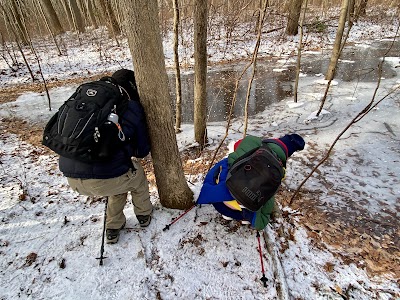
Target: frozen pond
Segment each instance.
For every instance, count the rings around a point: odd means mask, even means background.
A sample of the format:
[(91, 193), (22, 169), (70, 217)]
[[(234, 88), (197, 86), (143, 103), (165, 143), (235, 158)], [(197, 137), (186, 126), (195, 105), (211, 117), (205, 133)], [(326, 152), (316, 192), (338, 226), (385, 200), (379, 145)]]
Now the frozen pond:
[[(254, 115), (263, 111), (271, 104), (293, 97), (293, 91), (295, 75), (295, 58), (286, 59), (269, 58), (271, 59), (258, 59), (257, 64), (257, 70), (252, 86), (249, 104), (249, 115)], [(335, 80), (347, 82), (376, 82), (378, 77), (378, 65), (390, 46), (391, 41), (374, 43), (367, 47), (354, 45), (346, 48), (341, 57), (336, 74)], [(234, 94), (236, 82), (247, 64), (242, 62), (215, 70), (209, 70), (207, 80), (208, 122), (223, 121), (227, 119)], [(316, 54), (306, 54), (302, 56), (301, 70), (302, 76), (319, 76), (323, 79), (328, 67), (331, 51), (327, 51)], [(193, 74), (181, 75), (182, 85), (182, 123), (193, 123)], [(233, 117), (243, 117), (248, 83), (250, 78), (252, 69), (250, 68), (240, 81)], [(382, 77), (388, 79), (398, 75), (390, 63), (385, 62), (383, 66)], [(400, 57), (400, 42), (397, 42), (386, 56), (395, 57)], [(175, 77), (171, 74), (170, 81), (171, 93), (175, 100)]]

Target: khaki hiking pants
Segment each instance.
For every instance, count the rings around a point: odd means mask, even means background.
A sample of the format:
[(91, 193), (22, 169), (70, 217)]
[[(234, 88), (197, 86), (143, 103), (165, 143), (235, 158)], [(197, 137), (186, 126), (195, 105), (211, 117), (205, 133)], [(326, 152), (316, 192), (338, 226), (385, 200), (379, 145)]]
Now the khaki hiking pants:
[(128, 190), (131, 192), (135, 215), (149, 215), (152, 211), (152, 205), (150, 199), (148, 184), (143, 168), (139, 162), (132, 161), (136, 170), (136, 171), (129, 170), (128, 172), (116, 178), (104, 179), (89, 179), (67, 178), (69, 184), (72, 189), (82, 195), (93, 196), (108, 196), (108, 200), (106, 226), (107, 229), (120, 229), (126, 220), (126, 218), (123, 212), (126, 202)]

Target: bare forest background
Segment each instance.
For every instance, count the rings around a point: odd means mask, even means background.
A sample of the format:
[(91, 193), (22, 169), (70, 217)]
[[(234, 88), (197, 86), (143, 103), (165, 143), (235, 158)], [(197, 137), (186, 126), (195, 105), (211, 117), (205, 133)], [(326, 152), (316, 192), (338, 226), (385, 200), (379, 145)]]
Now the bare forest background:
[[(24, 93), (34, 91), (48, 96), (49, 110), (56, 110), (51, 103), (49, 89), (70, 85), (76, 86), (84, 81), (95, 80), (123, 66), (134, 67), (140, 96), (148, 120), (152, 146), (151, 157), (143, 161), (150, 184), (157, 192), (157, 199), (164, 208), (188, 209), (194, 205), (194, 195), (190, 180), (197, 177), (200, 182), (214, 162), (226, 155), (231, 118), (227, 117), (225, 136), (218, 131), (218, 138), (208, 142), (206, 112), (206, 74), (208, 69), (240, 60), (245, 66), (241, 75), (250, 73), (250, 79), (245, 84), (247, 101), (250, 94), (258, 57), (279, 54), (271, 49), (258, 54), (259, 41), (271, 40), (286, 47), (285, 41), (289, 40), (299, 48), (283, 49), (283, 56), (297, 59), (293, 99), (296, 103), (302, 51), (327, 49), (330, 59), (328, 69), (324, 76), (324, 96), (317, 99), (319, 108), (317, 116), (322, 112), (343, 49), (348, 45), (347, 40), (353, 25), (360, 21), (366, 21), (365, 29), (374, 24), (396, 24), (398, 32), (385, 38), (398, 42), (400, 6), (400, 0), (167, 0), (0, 0), (0, 58), (5, 66), (0, 71), (0, 79), (12, 78), (9, 82), (0, 80), (0, 104), (14, 101)], [(336, 143), (349, 128), (373, 110), (388, 94), (378, 100), (377, 92), (380, 83), (383, 60), (377, 68), (379, 77), (376, 81), (376, 89), (366, 106), (347, 123), (325, 153), (319, 144), (310, 143), (310, 156), (298, 161), (304, 166), (310, 166), (311, 171), (293, 194), (287, 187), (279, 193), (283, 207), (304, 209), (311, 234), (332, 244), (346, 245), (356, 252), (350, 257), (357, 262), (361, 261), (358, 249), (364, 248), (371, 260), (367, 263), (370, 270), (382, 273), (394, 267), (398, 276), (398, 227), (374, 216), (371, 222), (381, 229), (379, 235), (385, 235), (397, 247), (389, 247), (384, 257), (377, 243), (370, 245), (364, 236), (369, 219), (362, 222), (357, 218), (331, 214), (331, 223), (324, 222), (328, 213), (317, 211), (317, 193), (307, 193), (306, 187), (299, 193), (301, 187), (316, 172), (317, 184), (323, 185), (323, 176), (316, 170), (325, 162), (329, 164), (329, 158)], [(181, 116), (181, 70), (194, 72), (193, 111), (194, 143), (184, 149), (178, 149), (176, 137), (185, 134)], [(34, 145), (40, 145), (44, 124), (34, 124), (23, 121), (17, 116), (1, 120), (2, 131), (16, 134)], [(72, 42), (82, 47), (95, 45), (97, 53), (89, 57), (104, 63), (104, 73), (89, 69), (77, 51), (72, 54), (67, 50), (73, 47)], [(62, 59), (63, 70), (57, 74), (43, 56), (47, 51)], [(277, 230), (285, 244), (292, 239), (294, 226), (286, 230)], [(298, 215), (277, 208), (275, 220), (283, 216), (287, 220)], [(129, 48), (130, 54), (117, 59), (109, 52)], [(175, 75), (175, 100), (170, 90), (167, 73)], [(29, 198), (27, 183), (21, 182), (21, 202)], [(246, 134), (248, 117), (245, 109), (244, 123), (235, 137)], [(235, 104), (237, 93), (233, 93), (230, 109), (231, 115)], [(82, 73), (70, 67), (74, 62), (82, 66)], [(47, 188), (50, 195), (56, 188), (50, 180)], [(358, 227), (353, 231), (347, 227), (349, 219)], [(360, 42), (369, 37), (367, 32), (360, 35)], [(234, 88), (237, 92), (240, 78), (235, 78)], [(399, 85), (387, 93), (399, 93)], [(359, 167), (361, 160), (353, 160), (354, 166)], [(254, 45), (254, 48), (237, 46), (240, 44)], [(34, 154), (40, 158), (46, 149)], [(359, 157), (351, 152), (345, 159), (352, 157)], [(393, 230), (393, 235), (389, 237), (388, 228)], [(167, 58), (165, 52), (175, 54)], [(326, 265), (326, 270), (332, 269), (332, 265)], [(190, 174), (189, 181), (184, 174)]]
[[(337, 31), (330, 62), (325, 78), (328, 82), (325, 96), (335, 75), (336, 66), (352, 26), (360, 18), (373, 18), (376, 23), (389, 16), (379, 13), (390, 8), (398, 11), (390, 17), (396, 20), (400, 5), (398, 0), (346, 0), (338, 1), (316, 0), (289, 0), (285, 1), (263, 0), (198, 1), (114, 0), (70, 0), (66, 1), (46, 0), (0, 0), (0, 25), (1, 55), (11, 71), (17, 74), (19, 69), (27, 69), (33, 83), (38, 83), (47, 94), (50, 108), (51, 102), (48, 91), (48, 85), (59, 80), (55, 77), (46, 78), (41, 69), (42, 62), (35, 49), (51, 44), (56, 47), (59, 56), (68, 55), (66, 50), (65, 35), (74, 35), (76, 43), (80, 44), (85, 39), (90, 39), (95, 28), (106, 27), (106, 36), (93, 36), (93, 42), (98, 43), (99, 59), (106, 60), (110, 58), (102, 47), (102, 39), (110, 39), (119, 48), (123, 40), (128, 39), (140, 95), (148, 120), (151, 139), (158, 146), (152, 148), (152, 156), (160, 201), (164, 207), (187, 209), (193, 204), (193, 196), (184, 177), (175, 134), (180, 132), (180, 99), (181, 95), (180, 78), (180, 68), (194, 68), (195, 77), (194, 90), (194, 137), (202, 150), (207, 143), (206, 116), (206, 76), (208, 63), (207, 44), (212, 43), (218, 50), (218, 41), (224, 40), (219, 49), (222, 54), (216, 63), (222, 63), (231, 43), (251, 37), (255, 43), (254, 52), (247, 55), (251, 58), (246, 69), (252, 69), (254, 75), (261, 36), (276, 31), (282, 31), (283, 36), (300, 35), (298, 52), (292, 55), (298, 57), (297, 77), (298, 82), (303, 32), (318, 32), (322, 37), (329, 26), (337, 27)], [(172, 111), (162, 41), (173, 31), (175, 61), (176, 87), (175, 112)], [(26, 58), (28, 52), (36, 57), (35, 67)], [(225, 137), (211, 159), (214, 161)], [(367, 7), (377, 7), (373, 10), (367, 15)], [(242, 134), (246, 136), (247, 120)], [(317, 117), (324, 104), (323, 98)], [(297, 92), (295, 87), (294, 98), (296, 103)], [(249, 83), (248, 98), (250, 94), (251, 81)], [(150, 81), (153, 74), (160, 74)], [(229, 119), (226, 134), (231, 124)], [(187, 45), (194, 44), (194, 50)], [(234, 95), (232, 108), (236, 100)]]
[[(123, 16), (123, 12), (128, 10), (129, 1), (107, 0), (69, 0), (65, 1), (51, 0), (0, 0), (0, 36), (2, 47), (2, 58), (8, 62), (11, 69), (18, 68), (20, 62), (16, 61), (16, 56), (12, 53), (24, 50), (28, 46), (33, 46), (32, 42), (51, 39), (59, 51), (59, 55), (63, 55), (63, 33), (70, 32), (76, 34), (78, 44), (84, 36), (82, 34), (106, 25), (109, 37), (115, 40), (115, 44), (119, 47), (121, 39), (126, 38), (126, 20)], [(248, 24), (248, 31), (257, 32), (258, 22), (264, 6), (267, 10), (265, 24), (277, 24), (271, 20), (284, 17), (287, 22), (276, 28), (268, 28), (268, 32), (276, 31), (285, 28), (286, 35), (297, 35), (299, 30), (300, 15), (302, 7), (307, 10), (303, 26), (310, 31), (317, 31), (322, 33), (327, 26), (328, 21), (335, 19), (339, 20), (339, 8), (346, 4), (348, 20), (352, 22), (356, 21), (361, 17), (366, 17), (367, 7), (376, 7), (381, 9), (398, 8), (400, 4), (398, 0), (348, 0), (344, 1), (336, 0), (331, 1), (323, 0), (238, 0), (220, 1), (211, 0), (207, 1), (197, 1), (207, 3), (207, 33), (209, 41), (218, 41), (223, 33), (228, 40), (233, 38), (236, 29), (239, 24)], [(193, 28), (193, 20), (196, 1), (174, 0), (158, 1), (158, 9), (161, 33), (165, 36), (172, 31), (175, 11), (179, 10), (178, 29), (187, 28)], [(379, 21), (379, 16), (384, 17), (378, 9), (370, 11), (369, 18)], [(179, 41), (183, 46), (186, 41), (183, 35)], [(184, 60), (180, 67), (185, 67)], [(12, 41), (16, 44), (6, 44)]]

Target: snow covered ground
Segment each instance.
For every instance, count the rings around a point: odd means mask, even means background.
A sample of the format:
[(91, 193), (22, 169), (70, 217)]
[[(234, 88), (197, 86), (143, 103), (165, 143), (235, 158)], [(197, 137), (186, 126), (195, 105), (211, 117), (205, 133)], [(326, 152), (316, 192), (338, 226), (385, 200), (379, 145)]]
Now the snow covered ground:
[[(337, 144), (331, 157), (306, 183), (300, 198), (295, 200), (292, 208), (283, 207), (283, 216), (265, 230), (273, 244), (271, 251), (280, 258), (280, 264), (274, 263), (270, 253), (263, 249), (267, 287), (261, 283), (261, 267), (256, 232), (247, 227), (223, 220), (212, 207), (206, 205), (192, 210), (168, 230), (163, 228), (182, 212), (161, 207), (155, 188), (151, 187), (152, 201), (155, 206), (154, 219), (148, 228), (140, 229), (129, 200), (125, 210), (129, 221), (117, 245), (105, 245), (104, 265), (99, 267), (99, 260), (104, 204), (101, 200), (80, 196), (70, 190), (65, 179), (57, 169), (57, 156), (46, 152), (40, 146), (27, 143), (17, 135), (6, 132), (11, 116), (17, 115), (30, 124), (43, 124), (54, 112), (48, 111), (46, 94), (41, 92), (26, 92), (13, 102), (1, 104), (0, 123), (0, 299), (267, 299), (277, 299), (286, 285), (292, 299), (399, 299), (399, 257), (400, 165), (399, 161), (400, 137), (400, 63), (399, 55), (386, 58), (398, 76), (382, 80), (376, 101), (389, 94), (374, 110), (348, 130)], [(324, 155), (339, 133), (371, 101), (377, 82), (348, 82), (337, 80), (331, 88), (324, 112), (319, 118), (314, 118), (326, 85), (319, 74), (304, 74), (300, 79), (298, 104), (291, 99), (277, 103), (250, 119), (248, 134), (278, 137), (288, 132), (296, 132), (304, 136), (307, 144), (304, 150), (293, 155), (289, 162), (284, 188), (277, 198), (282, 204)], [(79, 77), (113, 71), (121, 67), (132, 67), (125, 40), (121, 48), (103, 42), (101, 49), (106, 55), (100, 59), (98, 44), (68, 47), (68, 56), (58, 56), (45, 45), (39, 53), (47, 80)], [(350, 41), (361, 47), (371, 47), (371, 41), (395, 36), (397, 22), (382, 27), (360, 22), (353, 29)], [(279, 55), (285, 59), (276, 68), (277, 72), (287, 66), (291, 54), (296, 48), (296, 38), (284, 41), (273, 35), (263, 40), (259, 53)], [(13, 74), (2, 59), (0, 85), (5, 88), (30, 81), (29, 76), (24, 68)], [(208, 123), (211, 152), (215, 149), (225, 131), (225, 122)], [(67, 85), (49, 90), (53, 106), (58, 107), (77, 86)], [(177, 135), (179, 148), (184, 151), (193, 145), (193, 125), (184, 124), (182, 133)], [(254, 44), (250, 41), (231, 48), (232, 58), (245, 58)], [(242, 137), (243, 121), (240, 117), (233, 124), (227, 144)], [(199, 193), (203, 174), (187, 174), (196, 197)], [(309, 35), (310, 50), (329, 51), (321, 47), (319, 36)], [(172, 66), (171, 41), (165, 40), (166, 63)], [(208, 156), (185, 162), (187, 166), (209, 163)], [(212, 60), (218, 61), (220, 53), (211, 47)], [(328, 40), (333, 41), (334, 31), (327, 35)], [(278, 274), (285, 274), (284, 282)]]

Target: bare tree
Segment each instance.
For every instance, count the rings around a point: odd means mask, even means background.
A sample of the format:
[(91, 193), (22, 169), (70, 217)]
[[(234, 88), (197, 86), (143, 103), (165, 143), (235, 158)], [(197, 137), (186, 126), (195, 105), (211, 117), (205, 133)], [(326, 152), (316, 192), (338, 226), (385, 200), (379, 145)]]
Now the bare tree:
[(195, 64), (194, 68), (195, 72), (194, 87), (194, 125), (195, 141), (199, 143), (201, 148), (203, 148), (207, 141), (206, 123), (207, 107), (207, 92), (206, 88), (207, 64), (207, 0), (196, 0), (194, 8), (194, 52)]
[(173, 0), (174, 18), (174, 49), (175, 75), (176, 98), (175, 105), (175, 130), (177, 133), (181, 132), (181, 121), (182, 107), (181, 101), (182, 97), (181, 80), (180, 72), (179, 53), (178, 54), (179, 46), (178, 48), (179, 40), (179, 26), (180, 20), (179, 9), (179, 5), (178, 0)]
[(94, 11), (95, 10), (93, 0), (86, 0), (85, 3), (88, 15), (89, 18), (91, 23), (94, 28), (98, 28), (98, 23), (96, 17), (96, 15)]
[(349, 4), (349, 0), (342, 0), (340, 15), (338, 27), (336, 34), (335, 41), (327, 73), (325, 77), (326, 80), (332, 80), (334, 77), (341, 50), (342, 39), (346, 21), (347, 17), (347, 13)]
[(111, 0), (97, 0), (98, 4), (99, 4), (106, 21), (105, 23), (107, 26), (109, 31), (115, 39), (121, 32), (121, 30), (111, 4)]
[(63, 11), (66, 17), (67, 25), (68, 23), (68, 28), (71, 30), (75, 30), (75, 28), (73, 18), (71, 11), (69, 7), (68, 1), (61, 1), (60, 5), (61, 5)]
[(303, 27), (307, 8), (308, 4), (308, 0), (305, 0), (303, 13), (301, 17), (300, 24), (300, 30), (298, 46), (297, 62), (296, 67), (295, 87), (294, 88), (294, 102), (297, 102), (298, 98), (298, 87), (300, 71), (301, 63), (302, 48), (303, 34)]
[[(348, 129), (361, 120), (377, 107), (382, 101), (388, 98), (393, 94), (399, 93), (400, 86), (397, 86), (391, 90), (385, 95), (378, 100), (376, 99), (382, 78), (382, 68), (385, 61), (386, 56), (391, 50), (396, 39), (393, 39), (392, 43), (384, 55), (378, 66), (378, 79), (377, 84), (371, 99), (369, 103), (355, 116), (339, 134), (335, 139), (325, 155), (320, 161), (310, 172), (303, 180), (297, 188), (293, 194), (288, 205), (288, 207), (292, 205), (296, 197), (303, 186), (307, 181), (316, 171), (330, 156), (336, 144), (347, 131)], [(399, 31), (399, 26), (397, 30), (395, 37)]]
[(188, 186), (182, 170), (182, 164), (176, 141), (168, 82), (168, 78), (165, 67), (165, 61), (159, 25), (157, 0), (124, 0), (121, 9), (124, 15), (124, 23), (133, 60), (140, 97), (146, 113), (149, 129), (152, 147), (151, 151), (152, 155), (156, 180), (161, 204), (165, 207), (183, 209), (193, 206), (193, 194)]
[(298, 24), (300, 16), (301, 10), (301, 8), (303, 0), (291, 0), (289, 5), (289, 9), (288, 20), (286, 28), (286, 34), (289, 35), (297, 35), (298, 31)]
[(64, 29), (63, 29), (59, 19), (55, 10), (51, 2), (51, 0), (40, 0), (39, 3), (44, 12), (44, 15), (49, 24), (49, 28), (51, 28), (51, 32), (57, 35), (64, 32)]
[(245, 110), (244, 118), (245, 118), (243, 133), (243, 137), (247, 136), (248, 120), (248, 112), (249, 100), (250, 98), (252, 85), (256, 71), (257, 59), (259, 47), (261, 42), (261, 38), (262, 30), (266, 14), (266, 12), (268, 5), (268, 1), (266, 1), (263, 7), (260, 11), (260, 15), (258, 27), (257, 39), (252, 58), (251, 62), (252, 64), (252, 71), (251, 76), (249, 80), (248, 85), (246, 97)]
[(354, 22), (355, 10), (355, 0), (349, 0), (348, 11), (347, 19), (349, 23), (353, 23)]
[[(11, 35), (14, 37), (16, 43), (15, 43), (21, 55), (33, 81), (37, 80), (34, 76), (33, 72), (21, 46), (18, 35), (16, 27), (11, 25), (9, 27)], [(3, 6), (1, 2), (0, 1), (0, 6), (1, 10), (6, 22), (6, 24), (12, 24), (10, 17), (7, 13), (7, 9)], [(22, 23), (22, 20), (20, 20), (22, 28), (25, 28)], [(28, 34), (26, 37), (27, 41), (25, 42), (28, 42)]]
[(84, 32), (85, 30), (84, 21), (82, 17), (82, 14), (79, 8), (76, 0), (69, 0), (69, 8), (71, 13), (74, 29), (78, 31), (79, 32)]
[(360, 16), (365, 16), (366, 14), (366, 9), (368, 2), (368, 0), (361, 0), (358, 7), (357, 8), (355, 16), (355, 21), (357, 21)]
[(23, 23), (24, 18), (25, 19), (23, 15), (23, 11), (21, 6), (22, 4), (20, 0), (15, 0), (17, 1), (10, 1), (10, 5), (8, 13), (9, 13), (9, 18), (8, 16), (9, 23), (13, 29), (15, 37), (16, 38), (25, 45), (29, 43), (28, 32), (27, 34), (26, 28)]
[[(38, 2), (36, 3), (35, 4), (38, 11), (38, 15), (41, 15), (43, 18), (45, 24), (55, 44), (58, 51), (58, 53), (61, 57), (62, 53), (61, 50), (56, 39), (53, 26), (49, 23), (50, 21), (51, 20), (47, 17), (42, 5), (41, 6), (40, 1), (36, 0), (34, 0)], [(57, 17), (58, 23), (59, 21)]]

